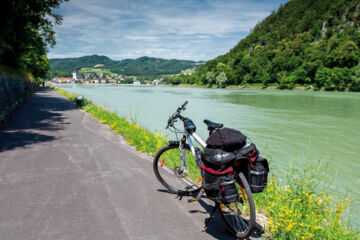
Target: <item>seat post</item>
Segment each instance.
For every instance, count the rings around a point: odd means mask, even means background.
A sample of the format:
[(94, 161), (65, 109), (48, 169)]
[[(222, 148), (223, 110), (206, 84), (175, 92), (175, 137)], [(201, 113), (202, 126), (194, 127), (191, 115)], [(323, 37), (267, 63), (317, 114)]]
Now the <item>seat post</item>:
[(210, 128), (212, 129), (208, 129), (209, 131), (209, 136), (213, 133), (214, 129)]

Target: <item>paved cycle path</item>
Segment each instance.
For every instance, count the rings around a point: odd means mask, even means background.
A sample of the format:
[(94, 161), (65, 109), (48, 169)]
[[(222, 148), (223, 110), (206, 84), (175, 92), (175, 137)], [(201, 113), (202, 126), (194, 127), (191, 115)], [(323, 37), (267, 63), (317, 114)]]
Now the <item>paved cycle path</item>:
[(12, 114), (7, 122), (0, 127), (0, 239), (25, 239), (29, 240), (52, 239), (92, 239), (96, 240), (129, 239), (232, 239), (218, 215), (210, 224), (208, 230), (204, 231), (204, 223), (214, 205), (206, 200), (188, 204), (188, 198), (179, 199), (174, 195), (162, 192), (164, 189), (154, 176), (152, 168), (152, 159), (144, 154), (139, 153), (125, 143), (124, 139), (110, 130), (88, 114), (78, 109), (69, 101), (55, 91), (43, 88)]

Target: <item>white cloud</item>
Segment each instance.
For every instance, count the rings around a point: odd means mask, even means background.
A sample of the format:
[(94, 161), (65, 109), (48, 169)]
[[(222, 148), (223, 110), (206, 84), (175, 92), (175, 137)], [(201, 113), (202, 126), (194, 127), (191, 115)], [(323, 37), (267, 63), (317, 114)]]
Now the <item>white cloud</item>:
[(254, 27), (256, 23), (278, 7), (279, 3), (285, 0), (255, 2), (235, 0), (212, 1), (190, 0), (176, 1), (154, 0), (150, 1), (142, 0), (75, 0), (63, 4), (58, 13), (63, 14), (64, 20), (61, 26), (56, 27), (57, 46), (49, 51), (49, 57), (73, 57), (94, 54), (102, 54), (116, 59), (141, 57), (145, 55), (157, 57), (202, 60), (207, 60), (228, 51)]

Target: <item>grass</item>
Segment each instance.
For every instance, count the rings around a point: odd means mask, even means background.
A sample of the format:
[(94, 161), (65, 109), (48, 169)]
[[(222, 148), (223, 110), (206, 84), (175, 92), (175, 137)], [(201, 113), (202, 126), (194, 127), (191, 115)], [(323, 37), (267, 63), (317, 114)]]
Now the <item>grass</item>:
[[(326, 173), (326, 162), (318, 160), (316, 165), (301, 168), (293, 167), (286, 171), (279, 171), (272, 169), (271, 173), (275, 173), (270, 176), (267, 189), (262, 193), (254, 195), (255, 202), (258, 213), (264, 214), (268, 220), (265, 226), (265, 235), (272, 239), (359, 239), (359, 233), (350, 226), (346, 217), (343, 216), (345, 211), (349, 211), (352, 196), (340, 198), (336, 195), (332, 195), (316, 190)], [(85, 99), (82, 108), (96, 118), (103, 124), (108, 124), (112, 130), (122, 135), (127, 139), (127, 143), (136, 147), (137, 150), (148, 154), (154, 156), (159, 149), (167, 145), (166, 139), (158, 133), (154, 133), (120, 117), (115, 113), (103, 107), (97, 106), (90, 101)], [(196, 164), (192, 160), (193, 164), (188, 163), (189, 176), (195, 182), (199, 183), (199, 173)], [(164, 159), (170, 167), (174, 167), (175, 163), (170, 159), (179, 158), (178, 153), (170, 153)], [(58, 92), (74, 102), (76, 99), (76, 95), (57, 89)]]
[(341, 198), (336, 195), (327, 194), (323, 191), (315, 191), (323, 179), (326, 172), (326, 165), (324, 161), (320, 161), (317, 165), (303, 168), (292, 168), (286, 171), (277, 171), (277, 174), (271, 178), (267, 189), (261, 194), (255, 194), (256, 207), (265, 213), (269, 220), (266, 227), (266, 232), (274, 239), (359, 239), (359, 233), (351, 227), (346, 216), (343, 216), (345, 210), (349, 210), (351, 202), (351, 196)]

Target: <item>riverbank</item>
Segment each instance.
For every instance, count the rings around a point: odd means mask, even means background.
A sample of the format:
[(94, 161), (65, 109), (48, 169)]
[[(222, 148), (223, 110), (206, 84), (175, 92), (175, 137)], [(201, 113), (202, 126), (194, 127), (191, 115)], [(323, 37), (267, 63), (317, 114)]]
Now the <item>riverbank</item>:
[[(325, 91), (325, 89), (316, 90), (316, 89), (311, 86), (297, 86), (291, 89), (285, 88), (280, 88), (279, 85), (271, 85), (267, 87), (257, 84), (251, 84), (247, 85), (241, 85), (243, 86), (235, 85), (229, 85), (222, 89), (250, 90), (280, 90), (299, 91)], [(218, 89), (218, 87), (214, 85), (213, 86), (209, 86), (192, 84), (181, 84), (177, 85), (167, 84), (163, 86), (178, 87), (182, 87), (199, 88), (203, 88)]]
[[(358, 233), (349, 226), (347, 218), (342, 216), (348, 213), (351, 203), (351, 197), (344, 197), (341, 199), (335, 195), (331, 195), (321, 191), (316, 191), (315, 188), (322, 181), (321, 174), (324, 173), (324, 162), (319, 160), (316, 166), (305, 167), (302, 169), (292, 169), (286, 172), (282, 172), (272, 168), (269, 186), (263, 193), (255, 194), (255, 198), (257, 209), (268, 217), (268, 222), (265, 226), (265, 234), (270, 236), (274, 239), (359, 239)], [(129, 144), (134, 146), (138, 150), (153, 156), (159, 148), (167, 144), (166, 139), (159, 134), (146, 130), (105, 108), (96, 105), (85, 99), (82, 108), (98, 119), (102, 123), (107, 124), (116, 132), (126, 137)], [(70, 94), (62, 90), (56, 90), (73, 101), (75, 100), (76, 94)], [(198, 179), (196, 177), (197, 169), (189, 169), (193, 174), (193, 179)]]
[[(355, 91), (351, 91), (347, 90), (343, 91), (335, 90), (327, 90), (324, 88), (318, 89), (312, 86), (313, 85), (305, 86), (296, 86), (292, 88), (282, 88), (277, 84), (270, 85), (266, 87), (263, 86), (259, 84), (250, 84), (246, 85), (230, 85), (223, 88), (221, 89), (227, 89), (248, 90), (278, 90), (299, 91), (306, 91), (327, 92), (357, 92)], [(220, 88), (216, 86), (215, 85), (211, 86), (206, 85), (186, 84), (180, 84), (176, 85), (170, 84), (164, 84), (164, 86), (175, 87), (180, 87), (201, 88), (205, 88), (216, 89)]]

